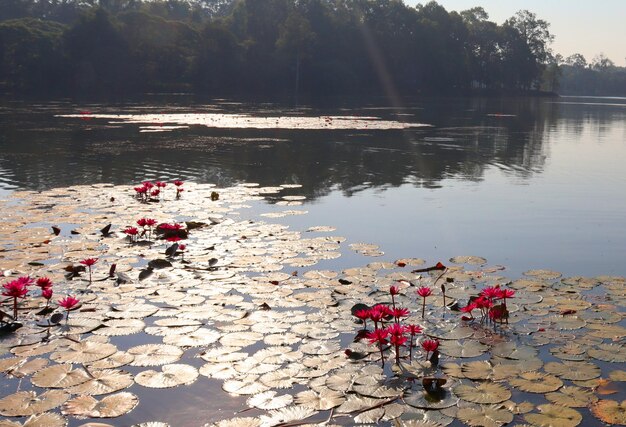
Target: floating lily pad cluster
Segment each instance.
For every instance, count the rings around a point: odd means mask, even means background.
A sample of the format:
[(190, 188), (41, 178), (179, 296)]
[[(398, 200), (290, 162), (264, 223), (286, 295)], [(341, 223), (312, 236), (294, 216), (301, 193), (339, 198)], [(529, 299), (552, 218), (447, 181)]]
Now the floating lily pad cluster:
[[(500, 275), (503, 269), (475, 256), (454, 257), (447, 264), (424, 269), (425, 261), (417, 258), (375, 262), (341, 271), (315, 269), (319, 262), (340, 257), (345, 238), (333, 235), (333, 226), (314, 226), (300, 232), (265, 219), (307, 213), (291, 209), (305, 199), (292, 193), (298, 186), (267, 187), (245, 184), (227, 188), (185, 183), (185, 193), (169, 190), (145, 197), (132, 186), (99, 185), (70, 187), (42, 192), (14, 192), (10, 202), (2, 204), (0, 267), (7, 283), (23, 277), (47, 277), (60, 295), (74, 295), (78, 301), (67, 318), (68, 309), (52, 304), (37, 290), (16, 301), (20, 328), (8, 328), (0, 337), (0, 426), (66, 426), (71, 419), (114, 425), (213, 425), (217, 426), (356, 425), (445, 426), (456, 422), (474, 426), (498, 426), (510, 423), (560, 426), (626, 424), (624, 317), (626, 279), (618, 277), (563, 277), (557, 272), (536, 269), (513, 281)], [(371, 316), (355, 317), (357, 303), (362, 310), (387, 306), (378, 326), (413, 325), (414, 331), (403, 331), (405, 339), (372, 336), (377, 326)], [(171, 396), (171, 418), (154, 421), (142, 395)], [(506, 316), (489, 315), (491, 307), (481, 308), (480, 298), (492, 292), (495, 305), (504, 304)], [(274, 200), (280, 194), (277, 205), (260, 205), (265, 215), (244, 215), (243, 210), (270, 195)], [(381, 258), (384, 254), (375, 244), (355, 243), (350, 248), (365, 256)], [(176, 391), (189, 389), (198, 396), (190, 404), (176, 400)], [(12, 313), (16, 300), (9, 296), (1, 302), (0, 310)], [(234, 414), (219, 410), (228, 400), (243, 413)], [(137, 234), (123, 232), (138, 225)], [(93, 264), (79, 262), (97, 258)]]

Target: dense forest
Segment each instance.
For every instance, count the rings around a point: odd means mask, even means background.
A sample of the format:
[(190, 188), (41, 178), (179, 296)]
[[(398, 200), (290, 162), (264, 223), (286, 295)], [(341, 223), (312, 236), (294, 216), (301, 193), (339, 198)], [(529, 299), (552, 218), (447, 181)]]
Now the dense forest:
[(449, 12), (435, 2), (411, 7), (398, 0), (4, 0), (0, 11), (0, 92), (44, 96), (103, 96), (118, 97), (149, 92), (190, 92), (210, 96), (230, 96), (248, 94), (319, 96), (339, 94), (386, 94), (390, 96), (430, 93), (465, 93), (474, 91), (501, 93), (517, 93), (530, 90), (557, 91), (560, 87), (572, 92), (583, 92), (591, 86), (596, 94), (626, 93), (626, 69), (615, 67), (606, 57), (589, 65), (580, 54), (564, 59), (552, 53), (549, 46), (553, 38), (548, 24), (529, 11), (521, 11), (501, 24), (490, 21), (486, 12), (479, 7), (461, 12)]

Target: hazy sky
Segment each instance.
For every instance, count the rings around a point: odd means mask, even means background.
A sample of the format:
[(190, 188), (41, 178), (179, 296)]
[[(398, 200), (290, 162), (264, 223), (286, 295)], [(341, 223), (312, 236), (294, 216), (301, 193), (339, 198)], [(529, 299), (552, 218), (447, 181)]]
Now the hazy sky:
[[(554, 51), (566, 57), (573, 53), (582, 53), (590, 63), (595, 54), (603, 52), (618, 65), (626, 66), (626, 0), (438, 0), (437, 2), (450, 11), (454, 10), (459, 11), (468, 9), (476, 6), (481, 6), (488, 12), (490, 20), (501, 23), (521, 9), (527, 9), (551, 24), (550, 30), (556, 37), (552, 47)], [(406, 4), (413, 6), (419, 3), (427, 3), (422, 0), (405, 0)]]

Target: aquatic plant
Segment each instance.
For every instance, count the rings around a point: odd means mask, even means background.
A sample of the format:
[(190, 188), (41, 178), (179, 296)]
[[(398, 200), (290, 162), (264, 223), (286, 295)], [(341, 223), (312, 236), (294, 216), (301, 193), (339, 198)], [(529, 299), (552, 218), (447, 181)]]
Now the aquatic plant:
[(371, 309), (368, 308), (364, 309), (359, 309), (354, 312), (355, 317), (356, 317), (363, 322), (363, 329), (366, 330), (367, 328), (367, 319), (370, 319), (370, 310)]
[(398, 323), (394, 323), (389, 326), (385, 329), (390, 337), (390, 342), (395, 348), (395, 356), (396, 364), (400, 365), (400, 347), (404, 345), (408, 339), (405, 335), (406, 330), (404, 326), (403, 326)]
[(66, 309), (66, 323), (69, 319), (69, 315), (71, 309), (72, 310), (80, 301), (76, 298), (72, 296), (68, 296), (64, 298), (59, 300), (58, 301), (58, 305)]
[[(326, 410), (328, 423), (355, 424), (397, 423), (401, 424), (448, 425), (454, 421), (496, 427), (512, 421), (577, 423), (582, 413), (615, 423), (622, 419), (621, 402), (597, 401), (605, 393), (613, 393), (624, 376), (623, 315), (623, 278), (559, 278), (558, 273), (535, 270), (507, 287), (494, 285), (503, 279), (489, 273), (490, 269), (425, 269), (432, 274), (414, 276), (400, 265), (419, 266), (423, 260), (379, 261), (340, 272), (313, 268), (316, 263), (339, 255), (342, 236), (311, 237), (262, 221), (229, 221), (238, 215), (230, 206), (275, 190), (243, 186), (222, 190), (223, 203), (211, 203), (209, 196), (214, 187), (189, 184), (195, 197), (170, 203), (163, 199), (164, 212), (154, 212), (133, 198), (112, 205), (109, 198), (132, 187), (102, 187), (102, 193), (87, 185), (76, 190), (85, 205), (57, 206), (60, 190), (24, 200), (26, 215), (41, 215), (30, 222), (65, 223), (75, 220), (81, 232), (71, 239), (51, 239), (46, 249), (60, 258), (39, 258), (41, 246), (9, 248), (2, 254), (7, 269), (15, 265), (33, 277), (44, 298), (54, 280), (54, 295), (75, 295), (82, 285), (68, 280), (85, 268), (79, 265), (66, 268), (67, 281), (55, 283), (64, 274), (57, 266), (78, 251), (100, 251), (115, 267), (75, 306), (86, 303), (84, 311), (63, 325), (64, 306), (46, 320), (42, 311), (45, 300), (36, 296), (18, 307), (27, 333), (11, 336), (0, 366), (8, 385), (52, 388), (44, 392), (19, 391), (0, 398), (0, 416), (21, 416), (20, 424), (65, 425), (70, 416), (93, 418), (120, 416), (148, 401), (121, 390), (127, 387), (181, 387), (210, 378), (228, 394), (243, 397), (233, 403), (267, 412), (208, 425), (293, 425), (317, 422)], [(170, 222), (156, 233), (175, 248), (164, 260), (162, 246), (150, 245), (140, 251), (93, 228), (102, 214), (110, 224), (134, 224), (138, 213), (188, 219), (198, 212), (212, 224)], [(415, 282), (435, 290), (445, 278), (446, 309), (459, 316), (432, 316), (424, 328), (416, 323), (426, 302), (407, 296)], [(3, 239), (30, 240), (33, 229), (26, 227), (0, 229)], [(383, 256), (376, 245), (354, 244), (362, 256)], [(139, 240), (150, 234), (147, 217), (137, 223)], [(194, 257), (184, 264), (171, 262), (174, 256), (186, 257), (192, 243)], [(196, 353), (206, 363), (196, 367), (186, 363)], [(557, 406), (530, 403), (533, 393)], [(308, 233), (334, 231), (330, 226), (309, 227)], [(503, 325), (508, 310), (515, 314), (515, 323)], [(13, 333), (9, 323), (0, 323), (0, 334)], [(475, 257), (457, 257), (459, 262), (485, 262)], [(36, 324), (47, 330), (48, 334), (30, 334)], [(478, 321), (492, 324), (502, 332), (497, 334)], [(135, 265), (139, 255), (148, 262), (148, 267)], [(354, 328), (358, 331), (352, 343), (346, 333)], [(296, 383), (307, 390), (291, 392)], [(137, 334), (137, 345), (125, 338)], [(297, 215), (299, 211), (282, 211), (283, 215)], [(434, 351), (426, 342), (439, 342)], [(599, 288), (608, 299), (597, 298)], [(352, 318), (344, 308), (352, 304)], [(2, 301), (2, 309), (13, 301)], [(545, 354), (554, 359), (546, 364)]]
[(174, 180), (173, 183), (175, 185), (176, 189), (176, 197), (177, 199), (181, 196), (180, 195), (184, 190), (183, 186), (184, 182), (180, 180)]
[(148, 198), (148, 189), (144, 186), (135, 186), (134, 189), (136, 193), (136, 197), (140, 200), (145, 202)]
[(28, 277), (22, 277), (20, 278), (3, 284), (2, 289), (3, 287), (2, 295), (8, 297), (13, 298), (13, 319), (16, 320), (18, 319), (18, 299), (24, 299), (28, 292), (27, 285), (32, 280)]
[(431, 295), (432, 295), (432, 289), (429, 287), (423, 286), (417, 289), (417, 294), (423, 299), (422, 308), (422, 318), (426, 317), (425, 316), (425, 312), (426, 298)]
[(421, 326), (413, 324), (410, 324), (406, 326), (406, 332), (408, 332), (410, 336), (409, 349), (409, 361), (413, 360), (412, 359), (412, 352), (414, 344), (415, 336), (423, 332), (423, 330)]
[(53, 291), (51, 287), (50, 288), (46, 288), (42, 289), (42, 297), (46, 300), (46, 304), (45, 308), (48, 308), (50, 299), (51, 299), (53, 295)]
[(426, 353), (426, 360), (430, 359), (428, 357), (430, 353), (434, 353), (438, 350), (439, 346), (439, 341), (437, 340), (425, 340), (421, 342), (421, 346)]
[(81, 260), (80, 263), (88, 268), (89, 276), (89, 283), (91, 286), (92, 280), (92, 269), (94, 265), (98, 262), (98, 258), (88, 258)]
[(385, 360), (384, 355), (384, 346), (388, 343), (387, 336), (389, 335), (389, 331), (381, 328), (382, 329), (376, 329), (368, 333), (365, 337), (369, 340), (370, 344), (376, 344), (379, 349), (381, 357), (381, 363), (384, 369), (384, 364)]
[(125, 233), (129, 239), (131, 243), (137, 242), (137, 240), (139, 232), (137, 228), (135, 227), (127, 226), (123, 231), (124, 235)]
[(53, 284), (50, 278), (46, 277), (40, 277), (35, 281), (35, 285), (41, 288), (42, 291), (48, 288), (51, 288)]

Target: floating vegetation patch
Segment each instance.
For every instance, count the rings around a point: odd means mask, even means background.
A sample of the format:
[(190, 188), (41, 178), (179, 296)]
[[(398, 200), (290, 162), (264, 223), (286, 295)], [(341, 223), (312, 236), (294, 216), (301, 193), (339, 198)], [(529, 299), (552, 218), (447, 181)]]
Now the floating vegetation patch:
[[(136, 186), (93, 185), (12, 194), (14, 203), (0, 207), (0, 269), (3, 274), (0, 305), (0, 427), (85, 425), (192, 426), (383, 425), (387, 426), (506, 425), (560, 426), (625, 424), (625, 279), (618, 277), (565, 277), (551, 269), (531, 270), (513, 281), (501, 275), (504, 269), (478, 256), (450, 257), (451, 266), (412, 257), (388, 261), (377, 244), (346, 241), (333, 226), (323, 225), (294, 230), (273, 220), (307, 211), (260, 204), (261, 211), (246, 215), (245, 210), (268, 195), (282, 207), (306, 204), (305, 197), (280, 192), (299, 189), (297, 183), (268, 188), (252, 183), (226, 188), (176, 181), (143, 183)], [(337, 271), (317, 266), (350, 250), (373, 259), (365, 265)], [(373, 124), (375, 118), (334, 118), (324, 127)], [(255, 117), (216, 117), (217, 125), (254, 126)], [(147, 124), (155, 116), (101, 117)], [(289, 126), (311, 118), (295, 117), (278, 124)], [(166, 117), (170, 125), (181, 117)]]

